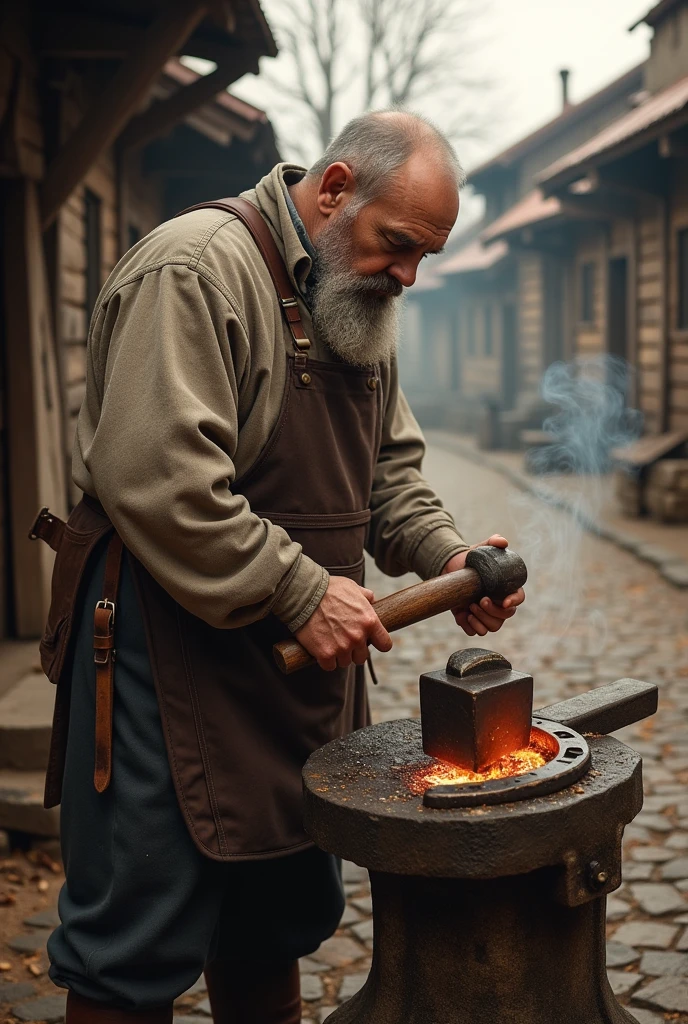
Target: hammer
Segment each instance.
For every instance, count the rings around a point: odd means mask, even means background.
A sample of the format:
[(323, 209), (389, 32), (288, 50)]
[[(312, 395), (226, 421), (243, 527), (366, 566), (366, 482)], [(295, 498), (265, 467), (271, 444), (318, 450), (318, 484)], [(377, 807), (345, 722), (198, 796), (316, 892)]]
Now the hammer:
[[(391, 632), (451, 609), (465, 610), (486, 596), (499, 603), (524, 585), (527, 578), (526, 565), (512, 549), (483, 546), (469, 550), (464, 569), (427, 580), (374, 602), (373, 606), (383, 626)], [(313, 664), (315, 660), (297, 640), (287, 640), (274, 645), (273, 654), (277, 665), (286, 675)]]

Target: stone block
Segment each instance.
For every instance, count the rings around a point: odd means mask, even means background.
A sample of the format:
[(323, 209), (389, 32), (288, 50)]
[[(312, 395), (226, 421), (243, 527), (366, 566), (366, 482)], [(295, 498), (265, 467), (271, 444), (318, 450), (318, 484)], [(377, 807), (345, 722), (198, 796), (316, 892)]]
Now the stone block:
[(684, 856), (670, 861), (664, 864), (661, 870), (662, 878), (669, 880), (682, 880), (688, 878), (688, 856)]
[(615, 995), (623, 995), (628, 993), (641, 981), (643, 976), (639, 973), (613, 970), (607, 972), (609, 982)]
[(44, 929), (40, 931), (32, 934), (21, 934), (10, 938), (6, 940), (7, 944), (13, 951), (25, 954), (32, 954), (45, 950), (48, 936), (50, 932)]
[(634, 1003), (647, 1006), (654, 1009), (680, 1013), (688, 1013), (688, 979), (680, 977), (668, 978), (660, 977), (635, 992), (632, 998)]
[(643, 954), (640, 966), (640, 970), (643, 974), (658, 977), (688, 977), (688, 954), (674, 951), (650, 951)]
[(631, 946), (635, 946), (662, 949), (669, 949), (678, 931), (675, 925), (652, 921), (640, 921), (625, 922), (618, 928), (613, 937), (615, 942)]
[(685, 909), (687, 903), (675, 887), (668, 884), (656, 883), (638, 883), (631, 886), (631, 890), (634, 898), (645, 912), (654, 916), (662, 915), (674, 911)]
[(7, 983), (0, 983), (0, 1006), (12, 1004), (27, 999), (35, 994), (36, 989), (33, 984), (24, 982), (16, 983)]
[(44, 772), (17, 771), (6, 769), (0, 771), (0, 828), (25, 832), (36, 835), (55, 837), (59, 835), (59, 808), (47, 810), (43, 807), (43, 796), (45, 780)]
[(66, 1009), (66, 995), (62, 993), (28, 1000), (15, 1005), (12, 1010), (13, 1015), (21, 1022), (45, 1022), (45, 1024), (59, 1024), (64, 1021)]
[(606, 945), (606, 965), (611, 968), (625, 967), (637, 960), (640, 954), (633, 948), (617, 941), (609, 941)]
[(357, 972), (357, 973), (346, 975), (343, 979), (339, 992), (338, 997), (341, 1002), (349, 999), (359, 991), (366, 983), (368, 976), (368, 972)]
[(28, 771), (43, 770), (47, 767), (55, 692), (55, 688), (41, 672), (32, 672), (25, 676), (0, 699), (0, 769), (10, 769)]
[(302, 998), (306, 1001), (311, 1002), (319, 1000), (323, 997), (324, 993), (323, 981), (320, 975), (316, 974), (304, 974), (301, 979), (301, 992)]
[(347, 966), (366, 955), (364, 950), (354, 941), (346, 937), (335, 936), (322, 944), (317, 951), (312, 954), (311, 958), (335, 968)]

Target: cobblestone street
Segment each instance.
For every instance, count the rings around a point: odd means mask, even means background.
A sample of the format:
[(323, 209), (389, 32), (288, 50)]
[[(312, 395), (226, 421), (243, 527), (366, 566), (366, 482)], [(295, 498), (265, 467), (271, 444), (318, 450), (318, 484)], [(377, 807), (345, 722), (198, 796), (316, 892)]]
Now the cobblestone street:
[[(608, 899), (608, 966), (612, 988), (641, 1024), (658, 1024), (665, 1020), (688, 1022), (688, 690), (688, 597), (662, 580), (654, 568), (608, 542), (581, 533), (566, 513), (546, 510), (519, 493), (494, 472), (432, 447), (426, 459), (425, 473), (450, 508), (467, 540), (474, 544), (499, 530), (525, 558), (531, 570), (527, 604), (498, 635), (467, 640), (447, 614), (396, 633), (393, 651), (374, 660), (380, 685), (370, 693), (375, 722), (417, 715), (417, 685), (420, 671), (442, 668), (452, 650), (465, 645), (492, 647), (505, 655), (516, 668), (534, 673), (536, 708), (627, 675), (659, 683), (661, 692), (658, 715), (618, 735), (644, 755), (645, 801), (643, 811), (625, 833), (624, 885)], [(365, 872), (349, 864), (344, 868), (349, 904), (341, 931), (304, 965), (305, 1020), (324, 1021), (335, 1006), (363, 985), (367, 972), (372, 925)], [(367, 582), (379, 597), (416, 579), (389, 580), (372, 568)]]
[[(395, 634), (394, 650), (374, 660), (380, 684), (370, 692), (375, 722), (417, 715), (419, 672), (441, 668), (452, 651), (467, 644), (492, 647), (510, 659), (515, 668), (534, 673), (536, 708), (627, 675), (657, 682), (661, 689), (658, 715), (623, 732), (622, 738), (643, 754), (646, 800), (641, 814), (625, 833), (624, 884), (608, 901), (608, 966), (612, 987), (640, 1024), (658, 1024), (666, 1020), (688, 1023), (688, 664), (688, 595), (664, 581), (653, 567), (607, 541), (581, 534), (571, 517), (523, 495), (493, 471), (433, 446), (429, 451), (424, 471), (450, 508), (467, 540), (473, 543), (502, 531), (530, 566), (527, 604), (497, 637), (466, 639), (448, 613)], [(339, 932), (302, 964), (304, 1021), (319, 1023), (366, 981), (372, 942), (371, 904), (366, 872), (353, 864), (343, 865), (348, 904)], [(16, 975), (11, 1005), (0, 1003), (0, 1019), (29, 1021), (62, 1019), (64, 995), (48, 994), (49, 982)], [(202, 980), (177, 1002), (177, 1024), (207, 1024), (210, 1012)], [(43, 948), (47, 932), (37, 918), (24, 921), (26, 937), (17, 936), (10, 948)], [(416, 578), (386, 579), (372, 566), (367, 581), (378, 597), (414, 582)], [(48, 924), (54, 911), (47, 909), (42, 924)]]

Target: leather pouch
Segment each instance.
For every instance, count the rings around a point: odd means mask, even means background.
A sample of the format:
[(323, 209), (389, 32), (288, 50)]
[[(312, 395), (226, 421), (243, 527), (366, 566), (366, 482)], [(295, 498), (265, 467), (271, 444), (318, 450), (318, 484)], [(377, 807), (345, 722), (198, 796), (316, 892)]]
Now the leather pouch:
[(95, 546), (113, 528), (107, 518), (80, 502), (72, 512), (64, 529), (54, 564), (51, 589), (51, 602), (46, 627), (39, 646), (42, 668), (48, 679), (56, 685), (59, 681), (63, 670), (70, 641), (75, 608), (85, 570)]

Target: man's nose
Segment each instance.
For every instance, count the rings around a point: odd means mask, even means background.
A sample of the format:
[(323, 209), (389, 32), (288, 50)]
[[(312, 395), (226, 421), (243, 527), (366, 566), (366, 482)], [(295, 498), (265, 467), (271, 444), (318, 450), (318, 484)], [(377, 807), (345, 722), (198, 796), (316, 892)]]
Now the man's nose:
[(388, 268), (388, 274), (400, 282), (403, 286), (407, 288), (412, 286), (416, 279), (418, 262), (401, 262), (397, 261)]

